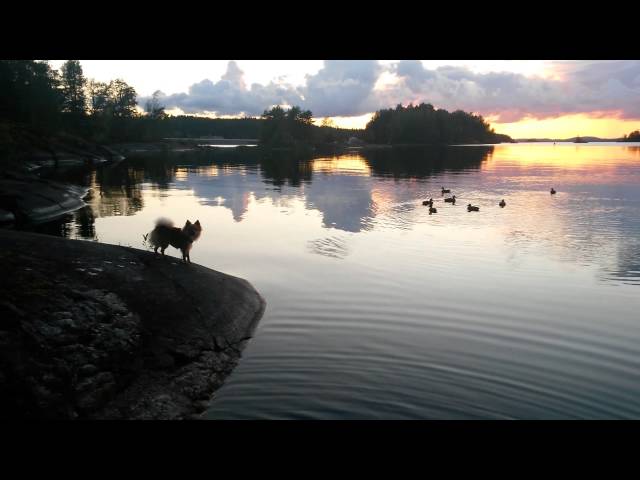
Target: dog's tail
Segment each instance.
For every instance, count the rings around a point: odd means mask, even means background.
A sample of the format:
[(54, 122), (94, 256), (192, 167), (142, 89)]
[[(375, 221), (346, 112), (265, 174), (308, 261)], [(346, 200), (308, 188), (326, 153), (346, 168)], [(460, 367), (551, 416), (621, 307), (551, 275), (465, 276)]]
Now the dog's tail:
[(169, 219), (163, 217), (156, 219), (156, 226), (172, 227), (174, 226), (173, 222)]
[[(162, 245), (161, 238), (161, 233), (159, 232), (157, 227), (173, 227), (173, 222), (167, 218), (161, 217), (156, 220), (156, 227), (150, 233), (148, 237), (148, 243), (153, 247)], [(147, 240), (145, 237), (145, 241)]]

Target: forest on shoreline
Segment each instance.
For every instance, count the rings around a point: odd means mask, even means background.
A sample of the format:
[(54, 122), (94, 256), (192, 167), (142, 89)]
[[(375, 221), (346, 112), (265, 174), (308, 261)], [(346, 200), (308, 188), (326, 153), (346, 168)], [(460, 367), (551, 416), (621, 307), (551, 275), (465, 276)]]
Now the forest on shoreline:
[(277, 106), (265, 110), (261, 117), (231, 118), (211, 118), (187, 115), (174, 116), (166, 114), (159, 91), (155, 92), (142, 108), (138, 103), (138, 95), (134, 88), (119, 78), (106, 83), (85, 78), (79, 60), (69, 60), (57, 71), (46, 61), (22, 60), (0, 60), (0, 154), (17, 147), (16, 125), (44, 138), (57, 135), (75, 136), (89, 142), (104, 144), (135, 142), (158, 142), (168, 138), (220, 138), (259, 139), (260, 144), (267, 148), (288, 148), (369, 144), (378, 145), (441, 145), (467, 143), (491, 143), (514, 142), (509, 136), (496, 133), (481, 115), (460, 111), (449, 112), (425, 103), (378, 110), (364, 129), (344, 129), (335, 127), (328, 118), (320, 125), (314, 124), (313, 113), (296, 105), (287, 109)]

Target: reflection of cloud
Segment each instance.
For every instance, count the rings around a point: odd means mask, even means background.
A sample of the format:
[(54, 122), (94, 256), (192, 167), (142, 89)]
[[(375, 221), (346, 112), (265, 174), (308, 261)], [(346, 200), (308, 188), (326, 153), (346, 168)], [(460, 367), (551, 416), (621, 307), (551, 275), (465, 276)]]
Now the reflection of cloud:
[[(640, 217), (638, 207), (640, 203), (640, 192), (637, 187), (638, 164), (632, 151), (621, 145), (617, 147), (600, 147), (578, 148), (569, 146), (553, 151), (553, 147), (539, 147), (523, 149), (515, 146), (500, 146), (491, 162), (482, 171), (489, 185), (495, 184), (497, 198), (509, 191), (506, 210), (500, 215), (500, 228), (505, 244), (514, 256), (526, 257), (529, 252), (543, 252), (545, 256), (567, 264), (589, 266), (596, 269), (599, 280), (640, 284)], [(551, 182), (557, 187), (560, 179), (563, 187), (552, 200), (546, 191)]]
[(325, 256), (340, 259), (344, 258), (349, 254), (345, 239), (335, 236), (331, 237), (322, 238), (314, 240), (308, 242), (308, 247), (311, 252)]
[(323, 225), (341, 230), (352, 232), (369, 229), (367, 219), (372, 217), (374, 205), (371, 199), (371, 178), (349, 175), (330, 175), (332, 176), (317, 177), (306, 189), (306, 202), (307, 208), (316, 208), (323, 214)]
[(215, 176), (209, 176), (191, 175), (189, 178), (189, 186), (193, 189), (194, 193), (202, 204), (216, 206), (223, 206), (231, 210), (234, 220), (240, 222), (247, 211), (249, 205), (251, 194), (256, 188), (260, 188), (260, 184), (256, 179), (256, 175), (247, 175), (243, 172), (239, 171), (228, 171), (223, 174), (219, 174)]
[[(567, 147), (505, 145), (489, 149), (485, 147), (462, 147), (424, 151), (420, 149), (383, 151), (298, 162), (288, 159), (270, 158), (269, 177), (263, 163), (212, 163), (195, 167), (176, 167), (153, 160), (135, 168), (130, 166), (94, 172), (89, 181), (94, 197), (87, 199), (91, 208), (74, 213), (75, 225), (68, 223), (56, 228), (66, 235), (76, 232), (84, 238), (94, 238), (94, 217), (133, 214), (142, 208), (142, 185), (151, 190), (164, 183), (170, 192), (192, 192), (202, 203), (229, 209), (237, 222), (242, 220), (251, 202), (269, 199), (273, 208), (284, 216), (300, 205), (319, 212), (328, 236), (310, 241), (307, 246), (314, 253), (335, 258), (345, 258), (349, 253), (344, 232), (357, 232), (378, 229), (395, 231), (412, 229), (426, 217), (420, 200), (433, 196), (442, 217), (453, 226), (467, 226), (465, 220), (483, 218), (482, 226), (499, 233), (499, 242), (511, 264), (539, 256), (551, 257), (556, 262), (593, 268), (599, 280), (640, 284), (640, 191), (637, 187), (638, 149), (622, 145), (615, 147)], [(443, 203), (438, 190), (443, 183), (482, 206), (483, 216), (459, 215)], [(302, 171), (306, 180), (295, 186), (286, 183), (287, 179), (300, 177)], [(505, 197), (508, 205), (504, 210), (497, 209), (497, 200)], [(547, 189), (552, 184), (558, 189), (558, 195), (550, 196)], [(180, 158), (180, 165), (188, 164), (187, 158)]]

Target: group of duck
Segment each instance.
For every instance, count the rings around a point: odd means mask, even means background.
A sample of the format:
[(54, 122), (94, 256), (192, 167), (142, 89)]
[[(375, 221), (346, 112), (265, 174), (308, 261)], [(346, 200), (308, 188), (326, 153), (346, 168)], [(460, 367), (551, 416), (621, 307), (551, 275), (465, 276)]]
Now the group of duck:
[[(422, 202), (423, 206), (429, 206), (429, 214), (437, 213), (437, 209), (433, 205), (433, 198), (431, 198)], [(455, 205), (456, 201), (456, 196), (454, 195), (451, 197), (444, 198), (444, 202), (449, 203)], [(479, 206), (474, 206), (469, 203), (467, 206), (467, 211), (470, 212), (475, 211), (479, 211)], [(447, 193), (451, 193), (451, 189), (445, 189), (443, 186), (441, 189), (442, 196)], [(506, 203), (503, 198), (498, 205), (502, 208), (506, 207)], [(551, 188), (550, 194), (556, 194), (555, 188)]]

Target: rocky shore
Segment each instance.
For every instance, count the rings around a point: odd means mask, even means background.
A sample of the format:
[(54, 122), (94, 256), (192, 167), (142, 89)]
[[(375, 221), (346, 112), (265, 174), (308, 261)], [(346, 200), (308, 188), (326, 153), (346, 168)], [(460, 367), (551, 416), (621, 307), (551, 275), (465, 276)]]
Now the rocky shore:
[(265, 307), (265, 301), (247, 281), (193, 264), (185, 265), (173, 257), (155, 257), (153, 253), (131, 248), (0, 229), (0, 262), (3, 274), (0, 282), (0, 417), (7, 419), (33, 418), (46, 419), (195, 419), (207, 408), (213, 394), (238, 362), (242, 349), (251, 337)]
[(157, 142), (98, 145), (70, 135), (60, 135), (43, 138), (27, 130), (14, 127), (11, 137), (12, 142), (0, 150), (0, 227), (12, 224), (32, 224), (50, 221), (85, 206), (83, 199), (88, 192), (87, 188), (50, 179), (51, 175), (74, 169), (88, 167), (108, 168), (121, 162), (128, 156), (147, 153), (152, 154), (195, 150), (196, 146), (177, 142)]
[(49, 221), (85, 206), (83, 199), (88, 193), (88, 189), (77, 185), (41, 178), (34, 174), (15, 171), (5, 171), (0, 177), (0, 226), (16, 223), (39, 223)]

